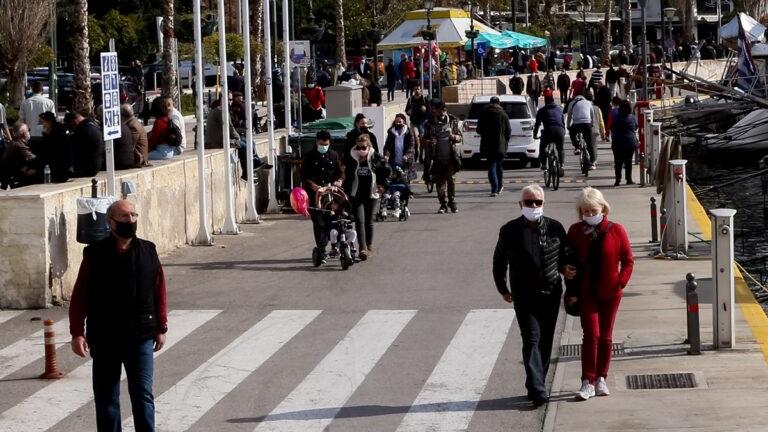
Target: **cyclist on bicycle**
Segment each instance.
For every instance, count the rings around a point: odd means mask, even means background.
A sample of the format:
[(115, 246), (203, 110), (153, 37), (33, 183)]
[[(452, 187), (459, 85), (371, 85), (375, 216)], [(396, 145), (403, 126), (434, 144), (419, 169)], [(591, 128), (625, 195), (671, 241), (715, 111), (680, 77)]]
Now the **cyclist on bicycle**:
[(571, 141), (574, 147), (574, 154), (580, 154), (580, 150), (578, 146), (577, 134), (581, 134), (583, 140), (589, 152), (590, 160), (591, 165), (595, 163), (596, 147), (592, 135), (592, 126), (597, 120), (593, 108), (593, 104), (584, 97), (584, 92), (589, 90), (585, 90), (581, 94), (577, 95), (569, 105), (567, 109), (567, 123)]
[(564, 162), (564, 149), (565, 125), (563, 112), (561, 107), (556, 104), (551, 90), (547, 90), (544, 94), (545, 105), (537, 111), (533, 134), (535, 140), (538, 135), (539, 127), (543, 126), (539, 149), (539, 159), (542, 170), (546, 168), (546, 146), (553, 142), (556, 146), (560, 165), (560, 169)]

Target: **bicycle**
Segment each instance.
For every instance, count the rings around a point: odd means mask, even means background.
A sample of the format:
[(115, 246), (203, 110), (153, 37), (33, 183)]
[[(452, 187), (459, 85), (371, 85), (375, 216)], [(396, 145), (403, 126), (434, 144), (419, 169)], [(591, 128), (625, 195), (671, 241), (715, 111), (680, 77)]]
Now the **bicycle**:
[(545, 186), (549, 188), (551, 184), (553, 190), (558, 190), (560, 182), (560, 164), (555, 143), (552, 142), (546, 145), (543, 175), (544, 175)]
[(580, 166), (582, 174), (586, 177), (589, 173), (591, 165), (589, 151), (586, 145), (586, 143), (581, 132), (576, 134), (577, 146), (580, 151)]

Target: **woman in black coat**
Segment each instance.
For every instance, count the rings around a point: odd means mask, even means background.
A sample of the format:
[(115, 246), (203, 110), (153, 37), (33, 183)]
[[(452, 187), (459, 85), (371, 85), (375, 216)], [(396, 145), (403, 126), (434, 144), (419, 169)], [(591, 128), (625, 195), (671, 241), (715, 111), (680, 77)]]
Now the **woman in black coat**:
[(378, 155), (379, 149), (376, 137), (367, 127), (368, 122), (364, 114), (359, 113), (355, 116), (354, 123), (354, 128), (346, 135), (344, 156), (349, 155), (351, 150), (356, 144), (357, 138), (362, 134), (368, 134), (373, 148)]
[(625, 172), (625, 180), (628, 185), (634, 184), (631, 174), (632, 170), (632, 158), (638, 146), (637, 132), (638, 126), (636, 117), (632, 114), (632, 110), (630, 102), (626, 100), (622, 100), (619, 106), (617, 117), (612, 120), (611, 131), (612, 142), (611, 146), (614, 157), (615, 181), (614, 186), (619, 186), (621, 179), (621, 171), (623, 166)]

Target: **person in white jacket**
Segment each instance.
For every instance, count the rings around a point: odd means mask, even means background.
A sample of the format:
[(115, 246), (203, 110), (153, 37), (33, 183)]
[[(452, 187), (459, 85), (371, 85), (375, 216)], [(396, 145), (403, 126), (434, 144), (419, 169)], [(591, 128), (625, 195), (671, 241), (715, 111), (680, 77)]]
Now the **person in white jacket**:
[(51, 112), (56, 114), (56, 108), (54, 102), (43, 94), (43, 83), (40, 81), (34, 81), (32, 85), (33, 96), (23, 101), (19, 110), (19, 121), (28, 125), (30, 130), (30, 134), (32, 138), (42, 138), (43, 134), (43, 130), (42, 126), (39, 122), (39, 115), (45, 112)]
[(593, 139), (592, 132), (593, 124), (597, 123), (599, 115), (595, 115), (592, 102), (586, 99), (584, 95), (588, 91), (585, 89), (571, 101), (567, 108), (567, 115), (566, 122), (569, 132), (571, 141), (574, 146), (574, 154), (580, 154), (580, 150), (578, 147), (577, 134), (581, 134), (583, 139), (590, 154), (590, 163), (594, 164), (596, 155), (596, 146)]
[(592, 146), (590, 150), (592, 156), (590, 170), (596, 170), (597, 152), (597, 148), (598, 138), (604, 142), (606, 138), (606, 130), (600, 109), (597, 105), (594, 105), (594, 98), (591, 92), (587, 92), (586, 99), (592, 103)]

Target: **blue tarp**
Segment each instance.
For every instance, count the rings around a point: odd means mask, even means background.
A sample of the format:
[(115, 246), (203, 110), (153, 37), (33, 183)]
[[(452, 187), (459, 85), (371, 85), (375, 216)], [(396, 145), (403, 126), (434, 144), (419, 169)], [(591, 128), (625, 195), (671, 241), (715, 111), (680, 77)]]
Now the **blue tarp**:
[(510, 38), (515, 41), (515, 46), (521, 48), (526, 48), (524, 49), (532, 48), (543, 47), (547, 45), (547, 41), (546, 39), (507, 30), (502, 32), (502, 36)]
[[(488, 47), (493, 48), (501, 49), (510, 48), (515, 46), (516, 41), (510, 37), (488, 33), (480, 33), (475, 40), (475, 45), (484, 44)], [(472, 45), (471, 41), (467, 41), (465, 45), (465, 50), (471, 50)]]

